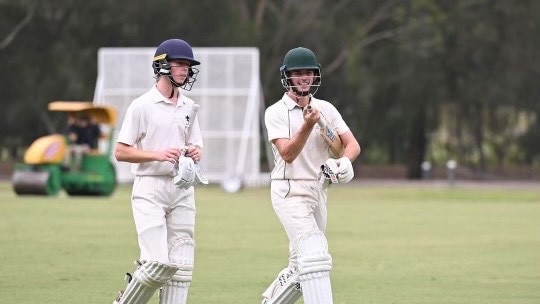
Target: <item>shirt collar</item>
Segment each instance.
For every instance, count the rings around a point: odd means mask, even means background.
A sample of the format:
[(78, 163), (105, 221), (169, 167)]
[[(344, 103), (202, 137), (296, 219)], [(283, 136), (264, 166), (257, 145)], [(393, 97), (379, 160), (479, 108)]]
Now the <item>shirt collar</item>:
[[(167, 98), (157, 89), (157, 85), (153, 85), (153, 86), (150, 91), (151, 92), (154, 103), (157, 103), (162, 102), (172, 104), (172, 102)], [(185, 105), (185, 101), (180, 91), (177, 103), (177, 107), (184, 105)]]
[(153, 85), (153, 86), (150, 91), (153, 99), (154, 103), (162, 102), (166, 102), (170, 103), (166, 97), (161, 94), (157, 88), (157, 85)]
[[(289, 111), (291, 111), (296, 108), (302, 109), (301, 108), (298, 104), (297, 104), (295, 100), (290, 97), (287, 93), (284, 93), (284, 95), (282, 99), (284, 102)], [(312, 101), (314, 98), (312, 95), (311, 97)]]

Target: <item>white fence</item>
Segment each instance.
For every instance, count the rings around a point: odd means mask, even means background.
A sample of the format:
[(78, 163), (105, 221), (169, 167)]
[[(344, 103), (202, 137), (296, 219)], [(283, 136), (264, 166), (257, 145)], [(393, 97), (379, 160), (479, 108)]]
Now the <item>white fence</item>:
[[(260, 117), (261, 109), (264, 105), (260, 82), (259, 53), (258, 48), (194, 48), (194, 57), (202, 64), (197, 67), (200, 71), (192, 90), (182, 92), (200, 105), (199, 120), (205, 146), (200, 166), (211, 183), (220, 183), (231, 177), (241, 177), (245, 185), (251, 186), (269, 183), (269, 173), (260, 171), (260, 156), (261, 126)], [(131, 101), (148, 90), (155, 82), (151, 65), (155, 48), (101, 48), (98, 53), (98, 75), (94, 98), (94, 103), (111, 105), (117, 108), (119, 117), (115, 132), (116, 137), (124, 115)], [(133, 180), (129, 164), (115, 162), (119, 182), (128, 182)]]

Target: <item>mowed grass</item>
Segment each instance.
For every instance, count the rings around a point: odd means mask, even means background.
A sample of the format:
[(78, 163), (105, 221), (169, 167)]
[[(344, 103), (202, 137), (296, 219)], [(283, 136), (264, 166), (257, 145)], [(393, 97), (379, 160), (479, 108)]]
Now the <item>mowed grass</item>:
[[(360, 185), (338, 186), (330, 190), (328, 237), (334, 264), (332, 277), (335, 304), (371, 303), (375, 304), (460, 303), (540, 303), (540, 188), (501, 188), (436, 187)], [(129, 202), (130, 185), (121, 186), (112, 197), (104, 198), (69, 197), (64, 194), (54, 197), (16, 197), (7, 182), (0, 185), (0, 303), (34, 304), (111, 303), (119, 289), (124, 288), (123, 273), (134, 271), (132, 261), (138, 257), (138, 251)], [(197, 189), (196, 266), (188, 303), (202, 304), (207, 303), (260, 303), (260, 295), (287, 262), (287, 239), (272, 209), (267, 188), (248, 189), (239, 194), (226, 194), (216, 186)]]

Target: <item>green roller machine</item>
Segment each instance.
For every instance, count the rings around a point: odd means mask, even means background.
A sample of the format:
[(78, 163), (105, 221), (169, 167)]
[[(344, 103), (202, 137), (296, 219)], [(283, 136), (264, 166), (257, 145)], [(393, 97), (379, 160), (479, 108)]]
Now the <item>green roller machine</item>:
[(92, 196), (107, 196), (113, 193), (117, 185), (115, 168), (111, 160), (113, 144), (113, 137), (117, 114), (114, 108), (102, 105), (96, 105), (92, 102), (76, 101), (53, 101), (48, 106), (49, 111), (65, 112), (70, 115), (85, 115), (101, 126), (106, 127), (107, 132), (103, 132), (99, 142), (105, 142), (105, 152), (99, 151), (89, 151), (83, 154), (77, 170), (66, 168), (64, 159), (68, 152), (68, 138), (62, 134), (52, 134), (39, 138), (32, 143), (25, 153), (23, 163), (16, 164), (12, 179), (13, 189), (17, 195), (56, 195), (63, 189), (68, 195), (73, 196), (87, 195)]

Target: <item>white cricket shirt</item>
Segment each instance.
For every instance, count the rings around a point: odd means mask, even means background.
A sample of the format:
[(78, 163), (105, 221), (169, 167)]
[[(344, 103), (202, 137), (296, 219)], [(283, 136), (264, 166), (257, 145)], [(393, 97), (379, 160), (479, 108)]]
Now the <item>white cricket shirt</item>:
[[(289, 179), (298, 180), (316, 180), (320, 171), (321, 167), (329, 157), (329, 146), (324, 140), (320, 134), (320, 128), (316, 123), (302, 150), (298, 156), (293, 162), (289, 164), (284, 161), (273, 143), (272, 144), (275, 166), (271, 174), (271, 180)], [(304, 121), (302, 110), (293, 99), (286, 94), (282, 97), (283, 98), (267, 108), (265, 112), (265, 122), (268, 134), (268, 141), (280, 138), (292, 138), (295, 133), (299, 130)], [(341, 135), (349, 130), (349, 128), (336, 108), (329, 102), (311, 97), (311, 104), (319, 109), (322, 115), (326, 118), (328, 125), (333, 127), (337, 134)]]
[[(187, 141), (184, 132), (186, 126), (186, 122), (194, 117), (188, 117), (195, 102), (184, 95), (180, 94), (176, 107), (173, 104), (169, 99), (163, 96), (154, 85), (149, 91), (134, 100), (129, 106), (126, 112), (119, 134), (117, 142), (129, 145), (145, 151), (157, 151), (169, 148), (182, 148), (189, 144), (197, 145), (203, 148), (203, 143), (198, 121), (196, 117), (191, 128), (191, 133)], [(168, 162), (151, 161), (153, 162), (137, 163), (132, 164), (132, 173), (136, 175), (173, 175), (174, 164)]]

